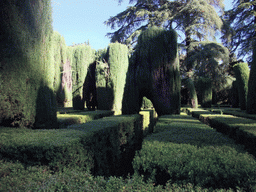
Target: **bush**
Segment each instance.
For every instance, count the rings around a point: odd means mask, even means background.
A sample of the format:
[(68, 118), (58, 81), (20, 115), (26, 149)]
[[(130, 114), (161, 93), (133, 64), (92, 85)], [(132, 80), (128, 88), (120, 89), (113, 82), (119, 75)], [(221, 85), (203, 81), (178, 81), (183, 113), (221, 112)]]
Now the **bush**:
[[(52, 20), (50, 2), (49, 0), (35, 1), (32, 7), (30, 1), (26, 0), (24, 1), (11, 1), (1, 2), (0, 20), (2, 21), (0, 25), (1, 30), (0, 57), (1, 65), (0, 78), (0, 123), (5, 126), (24, 127), (32, 127), (39, 124), (40, 120), (50, 116), (48, 125), (56, 125), (56, 107), (54, 94), (50, 94), (53, 92), (54, 73), (55, 74), (53, 55), (52, 38), (53, 30), (51, 24)], [(39, 104), (36, 99), (41, 96), (50, 105), (45, 106), (45, 112), (38, 114), (36, 109)], [(47, 88), (40, 92), (40, 96), (39, 96), (39, 92), (43, 88)], [(39, 121), (34, 124), (38, 119)]]
[(102, 62), (96, 66), (96, 83), (97, 93), (98, 105), (98, 109), (103, 110), (108, 110), (121, 111), (122, 107), (122, 103), (125, 83), (126, 75), (128, 68), (129, 61), (128, 60), (128, 47), (119, 43), (111, 43), (108, 47), (106, 55), (106, 59), (107, 59), (106, 63)]
[(242, 110), (246, 110), (247, 97), (248, 91), (248, 85), (249, 75), (250, 71), (247, 63), (237, 63), (239, 64), (234, 65), (234, 69), (236, 78), (238, 84), (237, 88), (238, 86), (239, 99), (240, 107)]
[(144, 175), (144, 181), (150, 180), (157, 184), (166, 184), (167, 180), (171, 183), (184, 184), (192, 183), (192, 185), (201, 187), (218, 189), (221, 188), (229, 189), (230, 188), (235, 189), (238, 187), (243, 188), (246, 190), (253, 186), (256, 179), (255, 171), (256, 163), (253, 157), (244, 152), (243, 148), (234, 144), (236, 143), (227, 137), (213, 130), (207, 126), (190, 117), (178, 116), (162, 116), (159, 120), (155, 128), (155, 133), (145, 138), (142, 145), (142, 149), (137, 153), (133, 161), (134, 170), (136, 175)]
[(200, 96), (201, 100), (201, 106), (207, 108), (211, 108), (212, 100), (212, 83), (211, 79), (207, 78), (199, 78), (197, 82), (197, 86), (198, 92)]

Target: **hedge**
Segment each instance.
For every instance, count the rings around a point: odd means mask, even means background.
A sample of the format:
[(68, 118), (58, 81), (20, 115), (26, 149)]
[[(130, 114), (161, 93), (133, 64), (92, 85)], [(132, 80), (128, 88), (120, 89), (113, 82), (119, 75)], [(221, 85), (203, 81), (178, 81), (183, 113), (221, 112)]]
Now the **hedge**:
[[(5, 126), (24, 127), (55, 127), (57, 122), (56, 113), (56, 106), (53, 83), (55, 71), (53, 61), (53, 54), (52, 37), (53, 31), (52, 27), (51, 4), (50, 0), (36, 1), (32, 3), (28, 0), (22, 1), (7, 1), (1, 2), (0, 20), (2, 21), (0, 25), (1, 30), (0, 49), (0, 124)], [(49, 120), (44, 124), (45, 118)]]
[(122, 110), (123, 114), (131, 114), (138, 113), (142, 105), (143, 96), (151, 100), (159, 116), (165, 114), (176, 114), (180, 112), (180, 90), (181, 84), (179, 66), (177, 43), (177, 33), (173, 30), (167, 30), (154, 26), (142, 32), (138, 38), (138, 42), (135, 48), (135, 52), (131, 55), (126, 81)]
[(96, 67), (96, 85), (98, 105), (98, 109), (103, 110), (113, 110), (119, 112), (122, 110), (122, 104), (126, 75), (128, 68), (129, 61), (128, 60), (128, 50), (127, 46), (119, 43), (111, 43), (108, 47), (106, 55), (106, 63), (100, 62)]
[(236, 78), (238, 84), (237, 85), (239, 95), (239, 99), (240, 107), (242, 110), (246, 110), (247, 97), (248, 91), (248, 85), (249, 75), (250, 71), (247, 63), (239, 63), (233, 66)]
[(255, 185), (256, 177), (255, 171), (256, 167), (256, 162), (253, 157), (244, 152), (243, 147), (235, 144), (234, 140), (222, 134), (193, 118), (188, 116), (179, 115), (167, 116), (168, 115), (159, 117), (159, 121), (156, 125), (154, 134), (148, 136), (144, 139), (141, 150), (136, 152), (133, 163), (135, 175), (144, 175), (144, 181), (149, 181), (163, 185), (168, 182), (172, 184), (186, 184), (190, 183), (195, 186), (197, 186), (214, 189), (227, 189), (231, 188), (235, 191), (238, 187), (242, 190), (248, 190)]
[(256, 120), (238, 117), (230, 115), (201, 115), (199, 119), (206, 123), (207, 123), (218, 131), (228, 135), (230, 137), (234, 139), (239, 143), (246, 146), (247, 150), (254, 155), (256, 155), (255, 144), (256, 146)]
[(48, 165), (51, 169), (56, 171), (71, 167), (74, 167), (89, 171), (95, 175), (121, 175), (132, 171), (132, 167), (131, 162), (136, 150), (140, 148), (142, 140), (142, 120), (140, 115), (132, 115), (128, 116), (120, 116), (108, 117), (96, 120), (83, 124), (78, 124), (69, 126), (65, 129), (38, 130), (20, 129), (13, 129), (1, 127), (0, 132), (1, 142), (0, 155), (2, 159), (15, 161), (17, 160), (27, 166), (36, 165)]

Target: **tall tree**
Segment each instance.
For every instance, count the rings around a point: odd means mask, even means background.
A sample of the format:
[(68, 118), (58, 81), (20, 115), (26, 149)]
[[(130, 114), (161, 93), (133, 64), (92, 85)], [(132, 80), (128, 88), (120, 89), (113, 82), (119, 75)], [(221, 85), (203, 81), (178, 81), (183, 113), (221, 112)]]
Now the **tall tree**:
[[(222, 25), (222, 21), (217, 12), (216, 9), (222, 12), (224, 9), (223, 0), (175, 0), (171, 1), (165, 0), (130, 0), (130, 4), (134, 4), (124, 11), (106, 21), (105, 24), (109, 26), (113, 29), (120, 28), (114, 32), (107, 34), (113, 42), (117, 41), (129, 45), (136, 43), (138, 35), (144, 30), (152, 26), (160, 26), (166, 28), (173, 28), (184, 34), (179, 37), (184, 37), (180, 47), (185, 51), (185, 57), (189, 58), (191, 56), (190, 52), (193, 52), (194, 48), (198, 45), (198, 41), (205, 40), (215, 40), (216, 31), (220, 31)], [(187, 69), (182, 69), (187, 73), (193, 71), (192, 64), (185, 63), (189, 65), (183, 66)], [(187, 77), (190, 78), (189, 74)]]
[(225, 20), (224, 31), (223, 29), (224, 35), (222, 39), (227, 47), (228, 45), (231, 49), (232, 54), (233, 53), (237, 51), (238, 53), (238, 57), (242, 57), (249, 56), (248, 59), (249, 64), (252, 60), (253, 46), (253, 40), (255, 37), (255, 28), (256, 20), (255, 16), (256, 6), (256, 1), (254, 0), (233, 0), (233, 9), (230, 10), (225, 13), (224, 22)]

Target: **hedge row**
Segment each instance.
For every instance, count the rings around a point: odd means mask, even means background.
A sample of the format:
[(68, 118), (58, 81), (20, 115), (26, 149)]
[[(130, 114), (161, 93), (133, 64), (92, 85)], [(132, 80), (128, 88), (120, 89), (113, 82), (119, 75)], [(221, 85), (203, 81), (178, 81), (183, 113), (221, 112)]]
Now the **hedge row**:
[(256, 165), (254, 158), (246, 153), (241, 146), (236, 145), (234, 141), (228, 137), (220, 133), (199, 121), (189, 116), (183, 115), (175, 115), (171, 116), (160, 116), (155, 128), (154, 134), (148, 136), (144, 139), (141, 150), (136, 153), (133, 162), (133, 167), (136, 175), (143, 175), (145, 181), (151, 181), (156, 184), (166, 184), (166, 182), (180, 184), (186, 184), (191, 183), (195, 186), (218, 189), (223, 188), (227, 189), (231, 188), (235, 190), (239, 187), (248, 190), (255, 185), (256, 177), (255, 173)]
[(63, 128), (73, 124), (80, 124), (84, 123), (97, 119), (114, 115), (114, 111), (105, 111), (101, 110), (93, 111), (83, 111), (79, 110), (77, 113), (77, 111), (73, 112), (70, 111), (69, 113), (65, 114), (57, 114), (57, 116), (59, 128)]
[(0, 160), (0, 191), (36, 191), (40, 192), (51, 191), (92, 191), (103, 192), (101, 191), (110, 192), (135, 192), (133, 191), (150, 192), (152, 191), (157, 192), (161, 192), (165, 191), (172, 192), (189, 192), (193, 191), (198, 192), (235, 192), (232, 189), (226, 190), (219, 189), (221, 190), (204, 189), (200, 187), (196, 187), (191, 184), (181, 185), (174, 184), (172, 185), (168, 183), (164, 190), (162, 186), (155, 186), (155, 184), (151, 182), (146, 183), (143, 181), (143, 177), (129, 177), (129, 175), (126, 179), (119, 177), (112, 177), (107, 178), (102, 176), (93, 177), (90, 173), (73, 169), (67, 169), (62, 172), (57, 172), (54, 174), (48, 169), (44, 166), (38, 166), (30, 167), (25, 169), (23, 165), (19, 163), (11, 163)]
[(256, 141), (256, 122), (255, 120), (238, 117), (230, 115), (206, 115), (202, 114), (201, 116), (200, 114), (200, 120), (206, 123), (207, 123), (218, 131), (228, 135), (230, 137), (234, 139), (239, 143), (245, 145), (248, 151), (254, 155), (256, 155), (256, 149), (255, 151)]
[(142, 120), (140, 115), (125, 116), (114, 116), (88, 122), (89, 123), (72, 125), (65, 129), (39, 130), (19, 129), (13, 128), (13, 129), (1, 127), (0, 132), (1, 141), (0, 156), (3, 159), (16, 161), (17, 160), (27, 166), (36, 165), (47, 165), (51, 167), (51, 169), (56, 170), (72, 167), (80, 167), (80, 169), (90, 171), (95, 175), (119, 175), (132, 170), (131, 162), (136, 149), (139, 149), (141, 144), (143, 135), (142, 130)]

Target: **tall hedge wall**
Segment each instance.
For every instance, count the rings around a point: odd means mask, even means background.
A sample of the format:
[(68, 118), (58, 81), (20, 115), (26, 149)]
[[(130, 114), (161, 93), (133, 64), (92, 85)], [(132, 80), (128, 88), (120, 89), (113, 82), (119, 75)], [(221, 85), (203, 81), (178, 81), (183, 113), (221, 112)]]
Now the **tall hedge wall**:
[(110, 43), (107, 50), (106, 57), (107, 63), (102, 62), (97, 65), (96, 70), (96, 84), (98, 104), (98, 109), (107, 110), (121, 111), (122, 107), (122, 103), (125, 83), (126, 75), (128, 68), (129, 61), (128, 60), (128, 49), (125, 45), (118, 43)]
[(54, 93), (54, 88), (53, 84), (55, 71), (53, 63), (52, 42), (52, 36), (53, 32), (52, 28), (51, 5), (51, 0), (36, 1), (30, 0), (14, 0), (12, 1), (1, 1), (0, 12), (0, 63), (0, 124), (7, 126), (43, 127), (48, 128), (56, 126), (57, 119), (56, 116), (56, 103)]
[(234, 70), (238, 85), (238, 89), (239, 97), (240, 108), (243, 110), (246, 110), (247, 97), (248, 89), (248, 85), (249, 75), (250, 71), (247, 63), (239, 63), (235, 65), (234, 66)]
[(135, 51), (132, 56), (129, 67), (125, 91), (125, 98), (123, 104), (123, 114), (138, 113), (142, 104), (142, 100), (144, 96), (151, 100), (158, 114), (158, 115), (169, 114), (176, 114), (180, 112), (180, 89), (181, 85), (178, 54), (177, 43), (177, 33), (173, 30), (167, 30), (156, 27), (152, 27), (142, 32), (138, 38), (138, 42), (136, 46)]
[(197, 94), (193, 80), (191, 78), (187, 78), (189, 79), (186, 79), (186, 86), (189, 92), (190, 103), (191, 103), (192, 108), (198, 108), (198, 101)]
[(251, 66), (250, 75), (248, 85), (248, 89), (247, 106), (247, 113), (256, 114), (256, 44), (254, 41), (253, 54), (253, 60)]
[(210, 108), (212, 103), (212, 83), (211, 79), (207, 78), (199, 78), (197, 82), (198, 94), (200, 95), (201, 99), (201, 106), (204, 107)]
[(72, 80), (73, 86), (72, 90), (73, 94), (73, 108), (77, 110), (81, 110), (84, 109), (83, 94), (83, 86), (89, 65), (95, 60), (95, 52), (90, 46), (85, 44), (81, 44), (73, 47), (72, 56)]

